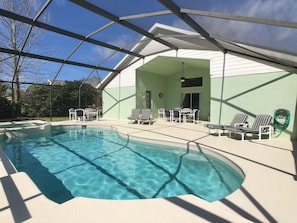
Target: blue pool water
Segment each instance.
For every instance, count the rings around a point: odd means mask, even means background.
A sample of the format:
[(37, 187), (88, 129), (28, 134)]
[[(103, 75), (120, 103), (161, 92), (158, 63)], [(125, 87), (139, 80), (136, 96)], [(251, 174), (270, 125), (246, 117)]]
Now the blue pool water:
[(238, 188), (243, 181), (243, 176), (219, 159), (199, 151), (198, 145), (196, 151), (179, 148), (134, 142), (118, 136), (116, 131), (93, 128), (69, 128), (58, 134), (51, 134), (38, 137), (14, 138), (8, 142), (1, 144), (5, 152), (18, 170), (26, 172), (48, 198), (60, 203), (79, 196), (92, 198), (113, 199), (137, 199), (176, 196), (186, 194), (193, 194), (206, 200), (213, 201), (223, 198)]

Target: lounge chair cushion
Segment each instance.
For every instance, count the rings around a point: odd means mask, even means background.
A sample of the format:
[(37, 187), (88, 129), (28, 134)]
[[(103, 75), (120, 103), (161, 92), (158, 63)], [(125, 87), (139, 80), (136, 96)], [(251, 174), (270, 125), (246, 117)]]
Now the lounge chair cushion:
[(205, 124), (204, 126), (211, 129), (222, 129), (223, 131), (224, 127), (223, 125), (215, 124)]
[(245, 123), (248, 117), (248, 115), (244, 114), (236, 114), (233, 119), (229, 125), (210, 124), (207, 124), (204, 126), (210, 129), (213, 129), (228, 130), (228, 128), (231, 128), (235, 126), (239, 127), (240, 126), (242, 127)]

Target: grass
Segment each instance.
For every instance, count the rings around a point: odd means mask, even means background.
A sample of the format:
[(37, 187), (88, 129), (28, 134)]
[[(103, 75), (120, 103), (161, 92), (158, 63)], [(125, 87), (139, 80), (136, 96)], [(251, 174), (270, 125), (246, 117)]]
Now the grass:
[[(69, 120), (69, 117), (52, 117), (52, 121), (64, 121)], [(51, 117), (41, 117), (37, 119), (40, 119), (38, 120), (47, 121), (51, 121), (50, 118)]]
[[(13, 121), (18, 121), (33, 120), (40, 120), (48, 122), (51, 121), (51, 118), (49, 117), (34, 117), (36, 118), (28, 117), (19, 117), (13, 120)], [(69, 117), (52, 117), (52, 122), (53, 121), (64, 121), (69, 119)], [(11, 119), (0, 119), (0, 122), (8, 122), (12, 121)]]

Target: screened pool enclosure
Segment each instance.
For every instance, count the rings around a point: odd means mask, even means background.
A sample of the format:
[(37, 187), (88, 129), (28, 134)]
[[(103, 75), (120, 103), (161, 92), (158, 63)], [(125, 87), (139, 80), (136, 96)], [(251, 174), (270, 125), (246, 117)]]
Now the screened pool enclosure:
[[(231, 54), (272, 63), (292, 69), (297, 69), (297, 18), (296, 14), (297, 6), (294, 0), (274, 1), (238, 1), (234, 0), (226, 2), (215, 0), (205, 0), (201, 1), (187, 0), (116, 1), (47, 0), (2, 0), (0, 4), (1, 23), (0, 28), (0, 77), (2, 89), (1, 94), (1, 114), (13, 119), (19, 116), (45, 116), (60, 115), (72, 107), (101, 107), (100, 94), (106, 85), (124, 69), (149, 56), (162, 52), (189, 49), (218, 51), (224, 54)], [(161, 24), (191, 31), (182, 35), (169, 32), (155, 34), (151, 28), (156, 24)], [(40, 106), (34, 110), (45, 110), (42, 114), (28, 112), (28, 107)], [(56, 88), (69, 87), (68, 93), (72, 91), (71, 98), (67, 100), (68, 94)], [(154, 43), (149, 50), (142, 47), (147, 43)], [(44, 96), (35, 101), (33, 99), (36, 94)], [(89, 96), (86, 92), (93, 92)], [(125, 58), (125, 63), (120, 63)], [(64, 97), (64, 101), (58, 97)]]

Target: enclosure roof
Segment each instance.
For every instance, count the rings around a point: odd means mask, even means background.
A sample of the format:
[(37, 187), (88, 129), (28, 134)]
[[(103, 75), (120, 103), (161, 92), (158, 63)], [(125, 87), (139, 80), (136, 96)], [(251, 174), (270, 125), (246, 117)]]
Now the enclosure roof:
[[(9, 10), (1, 0), (0, 7), (0, 14), (3, 21), (15, 21), (19, 24), (24, 24), (25, 28), (14, 44), (6, 40), (7, 35), (0, 35), (0, 59), (2, 63), (0, 70), (4, 75), (3, 69), (16, 54), (19, 59), (24, 58), (31, 63), (31, 67), (35, 65), (39, 67), (38, 73), (43, 75), (37, 77), (30, 72), (25, 70), (21, 80), (30, 82), (34, 81), (45, 82), (51, 80), (77, 80), (84, 79), (84, 81), (97, 74), (103, 79), (108, 73), (115, 75), (136, 61), (160, 52), (183, 49), (214, 50), (224, 53), (233, 53), (295, 68), (297, 67), (297, 45), (295, 39), (297, 32), (297, 5), (293, 0), (273, 1), (275, 0), (241, 1), (233, 0), (226, 2), (219, 0), (161, 0), (141, 1), (137, 0), (121, 1), (111, 0), (107, 1), (85, 0), (46, 0), (23, 0), (14, 2), (31, 2), (32, 6), (29, 12), (25, 10)], [(10, 32), (3, 22), (0, 26), (0, 32), (4, 34)], [(150, 42), (150, 48), (144, 48)], [(9, 78), (2, 74), (2, 79)], [(16, 65), (21, 66), (20, 62)]]

